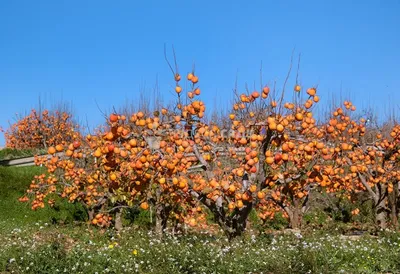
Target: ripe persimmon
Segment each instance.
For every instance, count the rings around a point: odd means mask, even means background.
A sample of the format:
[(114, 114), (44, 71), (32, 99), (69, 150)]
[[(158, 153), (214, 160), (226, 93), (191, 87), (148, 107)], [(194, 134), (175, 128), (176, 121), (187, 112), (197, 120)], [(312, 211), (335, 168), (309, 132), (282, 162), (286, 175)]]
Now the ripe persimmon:
[(179, 93), (177, 94), (181, 93), (182, 89), (178, 84), (175, 88), (176, 93)]
[(112, 122), (113, 123), (118, 121), (118, 115), (114, 113), (111, 113), (109, 118), (110, 122)]
[(307, 90), (307, 94), (309, 94), (311, 96), (315, 96), (316, 94), (316, 89), (314, 88), (310, 88), (308, 89)]
[(256, 99), (257, 98), (260, 96), (259, 92), (255, 91), (253, 92), (252, 92), (251, 96)]
[(148, 203), (146, 202), (142, 202), (140, 205), (140, 206), (143, 210), (147, 210), (149, 207)]

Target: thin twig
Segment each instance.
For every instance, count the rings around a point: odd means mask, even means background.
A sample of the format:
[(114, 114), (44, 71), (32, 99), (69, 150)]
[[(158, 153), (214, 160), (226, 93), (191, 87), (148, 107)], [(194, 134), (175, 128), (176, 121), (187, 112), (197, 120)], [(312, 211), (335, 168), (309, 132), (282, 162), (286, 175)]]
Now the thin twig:
[(280, 113), (282, 105), (282, 103), (284, 96), (286, 85), (289, 79), (293, 64), (293, 59), (294, 49), (293, 49), (291, 57), (290, 65), (289, 70), (287, 74), (286, 78), (284, 82), (282, 91), (280, 100), (279, 101), (279, 109), (278, 113)]
[(171, 70), (172, 74), (173, 72), (174, 77), (176, 73), (174, 72), (173, 68), (170, 63), (167, 56), (166, 50), (166, 46), (164, 43), (164, 57), (168, 65)]

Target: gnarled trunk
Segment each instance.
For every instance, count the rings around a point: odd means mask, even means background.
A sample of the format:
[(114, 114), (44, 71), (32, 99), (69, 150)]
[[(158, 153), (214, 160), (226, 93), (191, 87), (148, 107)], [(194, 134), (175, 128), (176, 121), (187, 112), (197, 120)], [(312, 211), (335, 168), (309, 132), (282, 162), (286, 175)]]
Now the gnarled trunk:
[(168, 205), (158, 204), (156, 205), (155, 216), (156, 214), (155, 223), (155, 233), (160, 237), (162, 237), (165, 232), (165, 231), (167, 228), (169, 214), (171, 210), (169, 206)]
[(303, 209), (299, 200), (298, 199), (294, 199), (293, 202), (293, 206), (285, 206), (284, 209), (287, 214), (288, 214), (289, 222), (289, 227), (292, 229), (300, 229), (302, 224), (303, 214)]
[(226, 211), (223, 206), (222, 201), (222, 197), (219, 197), (215, 202), (211, 199), (207, 198), (206, 194), (200, 194), (192, 190), (190, 192), (192, 196), (202, 203), (212, 212), (214, 216), (214, 220), (222, 229), (229, 240), (234, 238), (243, 234), (246, 228), (248, 217), (253, 207), (253, 201), (243, 201), (243, 208), (235, 208), (232, 213)]
[(375, 206), (375, 221), (379, 228), (384, 229), (388, 228), (387, 227), (387, 221), (386, 223), (387, 217), (387, 213), (384, 200), (382, 200), (379, 204)]
[(117, 231), (121, 231), (123, 227), (122, 220), (123, 209), (122, 208), (118, 208), (116, 211), (115, 216), (115, 228)]
[(290, 228), (295, 229), (300, 229), (302, 224), (302, 219), (303, 215), (301, 211), (301, 209), (295, 208), (293, 208), (291, 216), (289, 214), (289, 224)]
[[(216, 201), (209, 199), (205, 193), (199, 193), (193, 190), (189, 190), (192, 197), (196, 199), (203, 204), (213, 213), (215, 222), (221, 227), (228, 238), (230, 240), (238, 236), (242, 235), (246, 228), (247, 220), (253, 206), (253, 201), (243, 201), (243, 207), (234, 209), (233, 213), (227, 212), (226, 211), (223, 206), (223, 197), (221, 196), (216, 199)], [(197, 158), (203, 166), (204, 172), (208, 180), (213, 179), (214, 175), (208, 162), (203, 158), (198, 149), (197, 145), (193, 145), (193, 151)], [(244, 174), (242, 178), (242, 192), (246, 192), (251, 183), (257, 181), (257, 176), (253, 175), (251, 179), (250, 179), (248, 174)], [(263, 149), (265, 150), (267, 144), (263, 144)], [(253, 195), (249, 192), (248, 192), (249, 196)], [(258, 168), (260, 171), (265, 169)], [(261, 174), (260, 177), (264, 177)], [(260, 181), (264, 183), (264, 180)]]
[(398, 182), (394, 182), (396, 183), (393, 183), (393, 190), (388, 196), (388, 201), (390, 213), (390, 218), (391, 224), (394, 229), (397, 229), (398, 227), (398, 222), (399, 206), (398, 208), (399, 203), (399, 199), (398, 194), (399, 196), (399, 191), (398, 186), (399, 188)]
[(309, 191), (309, 192), (303, 200), (294, 195), (294, 193), (291, 193), (292, 200), (292, 204), (291, 206), (279, 204), (284, 209), (288, 216), (289, 220), (289, 227), (292, 229), (300, 229), (302, 225), (303, 217), (304, 214), (307, 210), (308, 204), (309, 198), (310, 200), (311, 191)]
[(245, 231), (247, 224), (248, 217), (252, 209), (253, 203), (249, 202), (242, 208), (236, 211), (234, 215), (230, 218), (228, 218), (227, 223), (227, 231), (225, 232), (228, 236), (229, 240), (242, 235)]
[(89, 209), (88, 211), (87, 209), (88, 218), (90, 222), (94, 219), (94, 213), (95, 215), (94, 209)]
[(383, 184), (376, 184), (375, 187), (375, 192), (376, 194), (374, 198), (374, 203), (375, 221), (377, 226), (382, 229), (386, 229), (387, 227), (387, 223), (388, 211), (386, 203), (387, 203), (388, 199), (388, 197), (387, 186)]

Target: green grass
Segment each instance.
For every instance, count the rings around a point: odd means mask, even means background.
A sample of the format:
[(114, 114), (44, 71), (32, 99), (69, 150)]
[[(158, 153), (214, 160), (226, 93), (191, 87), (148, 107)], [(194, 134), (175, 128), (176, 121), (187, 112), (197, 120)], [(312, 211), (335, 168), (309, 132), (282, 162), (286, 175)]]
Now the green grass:
[(84, 214), (79, 206), (73, 205), (60, 200), (56, 200), (55, 208), (46, 207), (36, 211), (31, 210), (31, 207), (29, 203), (22, 203), (17, 200), (19, 198), (26, 194), (26, 191), (35, 175), (39, 175), (45, 171), (43, 168), (34, 166), (26, 167), (4, 167), (0, 166), (0, 220), (7, 220), (6, 225), (14, 226), (17, 225), (29, 225), (38, 221), (41, 221), (51, 223), (70, 223), (77, 219), (81, 219), (85, 217), (78, 216)]
[(44, 149), (19, 149), (5, 148), (0, 150), (0, 160), (6, 160), (20, 158), (24, 157), (28, 157), (36, 155), (46, 154), (46, 150)]
[[(0, 273), (165, 273), (400, 273), (400, 233), (381, 232), (375, 237), (367, 234), (354, 239), (341, 236), (341, 228), (330, 227), (330, 230), (308, 228), (300, 234), (291, 233), (285, 234), (280, 231), (270, 229), (270, 233), (257, 234), (249, 233), (242, 237), (229, 242), (222, 234), (209, 234), (191, 231), (184, 235), (168, 235), (162, 240), (151, 233), (147, 225), (140, 224), (149, 218), (145, 215), (136, 217), (136, 221), (119, 234), (111, 229), (97, 229), (82, 222), (77, 223), (73, 221), (83, 217), (79, 207), (58, 200), (55, 209), (49, 208), (32, 211), (29, 205), (16, 200), (23, 195), (33, 176), (42, 173), (44, 169), (37, 167), (0, 167)], [(311, 221), (315, 219), (321, 224), (327, 221), (324, 216), (314, 215), (308, 217)], [(251, 219), (256, 219), (256, 215), (252, 214)]]
[(44, 216), (44, 212), (32, 212), (27, 203), (21, 203), (17, 200), (26, 193), (25, 191), (35, 175), (38, 175), (44, 171), (44, 169), (37, 167), (0, 167), (0, 198), (0, 208), (3, 208), (0, 212), (0, 219), (13, 220), (13, 222), (23, 221), (24, 222), (34, 221)]
[(76, 273), (245, 273), (399, 273), (400, 234), (383, 235), (376, 238), (369, 236), (353, 239), (344, 238), (339, 235), (316, 233), (301, 235), (266, 235), (262, 237), (245, 237), (229, 243), (224, 236), (194, 233), (183, 236), (167, 236), (162, 241), (150, 233), (139, 229), (127, 229), (119, 235), (110, 230), (100, 230), (83, 226), (66, 226), (56, 227), (39, 222), (31, 227), (19, 228), (0, 234), (2, 249), (0, 253), (0, 271), (13, 271), (17, 273), (55, 273), (59, 272)]

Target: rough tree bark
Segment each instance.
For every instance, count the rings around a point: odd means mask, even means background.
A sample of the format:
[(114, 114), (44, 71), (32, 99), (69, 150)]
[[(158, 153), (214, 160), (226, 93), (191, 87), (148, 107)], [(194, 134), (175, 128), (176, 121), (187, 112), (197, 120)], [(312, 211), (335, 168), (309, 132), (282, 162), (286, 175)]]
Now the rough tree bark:
[(375, 205), (375, 220), (378, 227), (382, 229), (386, 229), (387, 227), (387, 221), (386, 223), (387, 217), (386, 202), (386, 198), (384, 198), (376, 204)]
[(87, 210), (87, 212), (89, 221), (92, 221), (94, 217), (94, 209), (91, 209)]
[(283, 208), (288, 215), (289, 221), (289, 228), (294, 229), (300, 229), (302, 225), (303, 216), (307, 207), (307, 204), (309, 197), (310, 194), (308, 194), (303, 202), (298, 198), (293, 197), (293, 205), (291, 206), (283, 206)]
[(358, 175), (362, 183), (367, 190), (369, 194), (373, 201), (373, 206), (375, 217), (375, 222), (378, 227), (382, 229), (386, 229), (387, 225), (388, 209), (386, 204), (388, 199), (388, 193), (386, 185), (384, 184), (379, 183), (375, 184), (374, 191), (368, 183), (365, 178), (362, 174), (358, 173)]
[(162, 237), (165, 232), (166, 228), (167, 230), (168, 219), (169, 213), (170, 211), (168, 207), (164, 205), (158, 204), (155, 211), (156, 211), (155, 228), (155, 233), (160, 237)]
[(391, 224), (394, 229), (397, 229), (398, 227), (398, 220), (399, 206), (398, 208), (399, 202), (399, 196), (398, 198), (399, 192), (399, 187), (398, 182), (394, 182), (393, 185), (393, 191), (388, 195), (388, 199), (390, 214), (390, 218)]
[(155, 209), (155, 228), (154, 226), (155, 234), (159, 236), (158, 237), (162, 238), (167, 228), (169, 215), (172, 209), (170, 204), (164, 204), (161, 200), (161, 193), (160, 189), (158, 189), (154, 198), (150, 200)]
[(115, 219), (115, 228), (117, 231), (121, 231), (123, 228), (122, 218), (123, 210), (122, 208), (118, 208), (117, 210), (116, 208)]
[(376, 195), (374, 199), (375, 221), (379, 228), (384, 229), (388, 228), (387, 227), (387, 220), (388, 214), (387, 203), (388, 197), (387, 186), (379, 183), (375, 185), (375, 191)]

